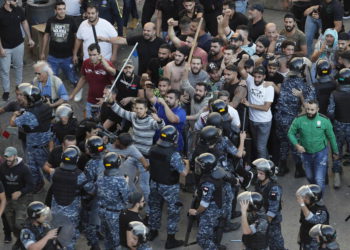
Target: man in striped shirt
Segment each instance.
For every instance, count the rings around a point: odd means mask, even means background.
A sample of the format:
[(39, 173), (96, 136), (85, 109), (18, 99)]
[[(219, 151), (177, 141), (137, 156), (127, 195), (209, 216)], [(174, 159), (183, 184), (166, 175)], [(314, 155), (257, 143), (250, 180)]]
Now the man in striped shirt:
[[(153, 138), (156, 130), (161, 129), (165, 124), (163, 120), (159, 118), (157, 114), (155, 113), (148, 114), (147, 100), (137, 98), (135, 102), (135, 112), (131, 112), (126, 110), (122, 108), (116, 103), (112, 106), (112, 110), (118, 115), (122, 118), (128, 120), (132, 123), (134, 144), (137, 149), (139, 149), (145, 158), (148, 158), (148, 154), (151, 147), (153, 143)], [(149, 173), (137, 159), (132, 164), (138, 168), (140, 174), (139, 177), (139, 184), (144, 194), (146, 201), (146, 205), (148, 202), (148, 197), (150, 192), (149, 181), (150, 176)], [(148, 204), (146, 207), (146, 213), (148, 213)]]

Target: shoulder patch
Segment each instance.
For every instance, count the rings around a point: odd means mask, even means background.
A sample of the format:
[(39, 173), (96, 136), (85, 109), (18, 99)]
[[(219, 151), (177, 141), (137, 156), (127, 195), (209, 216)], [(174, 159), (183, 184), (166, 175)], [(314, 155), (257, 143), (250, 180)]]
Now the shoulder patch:
[(203, 196), (206, 196), (208, 194), (209, 188), (205, 186), (203, 187), (202, 188), (202, 192)]

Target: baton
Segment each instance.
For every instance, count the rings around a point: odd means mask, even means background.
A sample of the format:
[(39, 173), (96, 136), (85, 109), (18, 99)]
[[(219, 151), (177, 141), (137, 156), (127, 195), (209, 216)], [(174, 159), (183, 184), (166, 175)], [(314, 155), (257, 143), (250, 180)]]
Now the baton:
[[(115, 85), (123, 71), (125, 67), (131, 56), (137, 47), (138, 46), (138, 42), (137, 41), (133, 48), (126, 60), (119, 72), (113, 83), (112, 87), (111, 88), (112, 91), (113, 89), (115, 86)], [(107, 98), (111, 95), (111, 91), (110, 94), (107, 96), (106, 96), (104, 101), (107, 101)]]

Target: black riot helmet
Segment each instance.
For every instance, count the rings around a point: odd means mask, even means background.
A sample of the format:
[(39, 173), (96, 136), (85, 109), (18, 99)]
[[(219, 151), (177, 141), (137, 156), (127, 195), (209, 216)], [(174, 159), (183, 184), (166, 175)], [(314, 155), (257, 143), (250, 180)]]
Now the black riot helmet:
[(91, 155), (97, 155), (101, 153), (105, 150), (105, 146), (102, 138), (98, 136), (92, 136), (87, 140), (86, 145), (86, 147)]
[(160, 131), (160, 134), (159, 139), (157, 142), (158, 145), (165, 147), (170, 147), (177, 143), (178, 137), (178, 133), (177, 129), (174, 126), (170, 125), (166, 125), (168, 126), (164, 126)]
[(42, 215), (48, 216), (50, 213), (50, 208), (43, 203), (38, 201), (34, 201), (29, 204), (27, 208), (27, 214), (29, 218), (33, 219), (37, 219)]
[(310, 203), (313, 204), (321, 200), (322, 196), (322, 191), (321, 187), (315, 184), (307, 184), (309, 185), (304, 185), (299, 188), (296, 193), (297, 196), (300, 196), (304, 198), (307, 197), (310, 199)]
[(61, 158), (62, 163), (68, 164), (75, 165), (77, 164), (80, 156), (80, 150), (77, 146), (71, 145), (73, 146), (68, 146), (63, 152)]
[(331, 66), (329, 62), (326, 60), (322, 59), (318, 61), (316, 65), (317, 76), (322, 77), (322, 76), (326, 76), (330, 75), (331, 71)]
[(21, 83), (18, 87), (19, 91), (21, 91), (26, 98), (29, 104), (32, 105), (41, 100), (41, 92), (39, 88), (29, 83)]
[(217, 166), (217, 160), (215, 156), (213, 154), (209, 153), (203, 153), (195, 158), (195, 173), (198, 175), (207, 174), (211, 173), (213, 169)]
[(141, 244), (143, 244), (147, 242), (148, 229), (142, 222), (138, 221), (133, 221), (128, 224), (128, 230), (132, 232), (134, 235), (138, 237), (138, 245)]
[(290, 75), (302, 75), (305, 69), (306, 65), (304, 61), (303, 57), (296, 57), (292, 59), (291, 59), (289, 63), (288, 62), (288, 67), (290, 71)]
[(338, 78), (337, 79), (339, 84), (342, 85), (350, 85), (350, 69), (346, 68), (345, 68), (341, 70), (340, 71), (338, 75)]
[(214, 126), (214, 127), (222, 129), (223, 123), (223, 117), (217, 112), (212, 112), (208, 115), (206, 123), (207, 126)]
[(240, 202), (244, 200), (247, 201), (249, 201), (249, 205), (248, 210), (251, 211), (256, 211), (260, 210), (263, 205), (263, 198), (261, 194), (256, 192), (245, 191), (238, 195), (237, 199), (239, 203)]
[(267, 178), (269, 178), (275, 175), (276, 169), (276, 168), (273, 162), (269, 160), (263, 158), (259, 158), (252, 162), (253, 166), (255, 166), (257, 170), (263, 171), (265, 174)]
[(217, 112), (222, 115), (227, 114), (228, 112), (228, 107), (226, 103), (222, 100), (220, 99), (218, 99), (214, 101), (211, 105), (212, 110), (213, 112)]
[(110, 152), (106, 154), (103, 159), (103, 164), (105, 168), (106, 169), (119, 168), (119, 165), (120, 167), (122, 161), (120, 156), (116, 153), (114, 152)]
[(200, 142), (203, 144), (209, 145), (213, 145), (217, 143), (219, 141), (220, 137), (220, 129), (217, 128), (213, 126), (205, 126), (200, 132)]
[(321, 224), (317, 224), (312, 227), (309, 232), (309, 236), (313, 238), (320, 237), (322, 242), (325, 243), (330, 243), (336, 240), (336, 231), (332, 226), (328, 225)]

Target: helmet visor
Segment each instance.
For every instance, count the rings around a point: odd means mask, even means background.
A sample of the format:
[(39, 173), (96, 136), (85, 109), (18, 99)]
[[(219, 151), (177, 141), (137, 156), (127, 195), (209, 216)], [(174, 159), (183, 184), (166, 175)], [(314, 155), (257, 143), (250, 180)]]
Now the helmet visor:
[(321, 235), (321, 228), (322, 224), (318, 224), (316, 225), (315, 225), (311, 228), (309, 232), (309, 236), (313, 238), (317, 238), (316, 237)]

